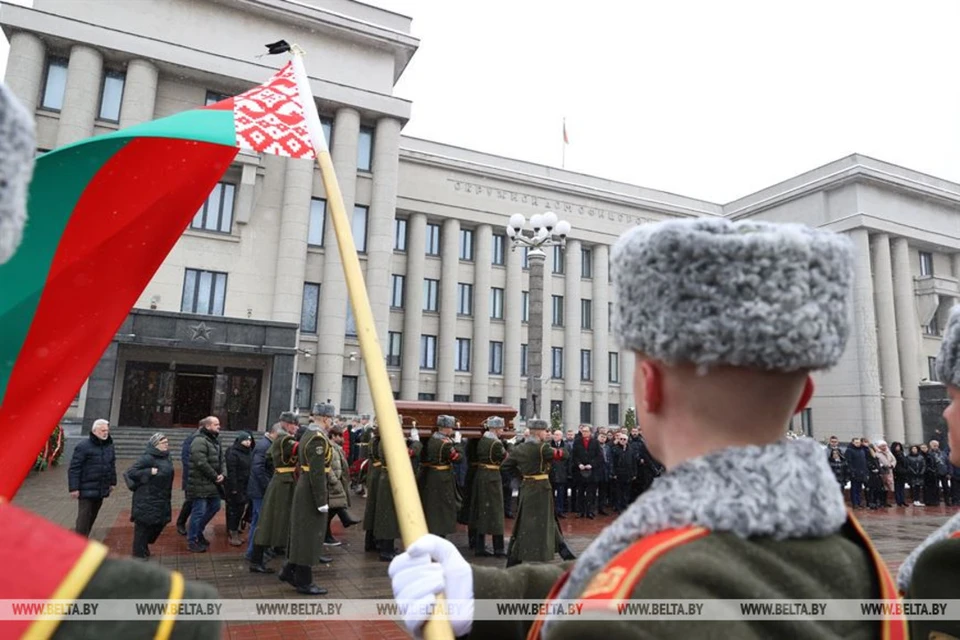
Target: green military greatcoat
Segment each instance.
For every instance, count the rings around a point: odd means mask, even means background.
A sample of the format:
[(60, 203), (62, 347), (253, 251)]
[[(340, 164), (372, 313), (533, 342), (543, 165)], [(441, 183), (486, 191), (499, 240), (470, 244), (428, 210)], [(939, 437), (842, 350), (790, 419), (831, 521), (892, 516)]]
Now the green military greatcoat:
[(447, 535), (456, 532), (457, 517), (459, 501), (454, 472), (452, 463), (462, 455), (451, 439), (438, 431), (431, 436), (426, 445), (425, 456), (422, 466), (420, 486), (421, 501), (424, 507), (429, 532), (436, 535)]
[(323, 551), (323, 542), (328, 513), (321, 513), (318, 508), (328, 504), (327, 476), (331, 468), (333, 451), (331, 444), (322, 431), (313, 424), (301, 437), (298, 452), (301, 470), (294, 493), (291, 521), (290, 545), (288, 551), (288, 560), (291, 564), (310, 566), (316, 564)]
[(471, 506), (469, 525), (479, 535), (503, 536), (504, 532), (504, 506), (500, 468), (507, 456), (504, 443), (491, 432), (487, 432), (479, 441), (476, 448), (475, 474), (473, 480), (473, 489), (470, 502)]
[(549, 442), (528, 440), (512, 448), (510, 455), (503, 464), (503, 468), (522, 476), (522, 481), (519, 492), (518, 509), (507, 553), (511, 562), (548, 562), (552, 560), (560, 542), (561, 537), (554, 515), (554, 501), (549, 475), (556, 450), (561, 452), (564, 458), (568, 455), (565, 449), (554, 449)]
[(467, 463), (467, 468), (462, 495), (462, 503), (458, 512), (457, 519), (458, 523), (469, 525), (472, 515), (472, 506), (473, 488), (476, 475), (477, 451), (478, 442), (474, 440), (466, 440), (460, 445), (464, 450)]
[(271, 458), (275, 471), (265, 492), (254, 539), (254, 544), (269, 547), (286, 547), (289, 538), (291, 510), (295, 486), (295, 474), (296, 456), (294, 452), (296, 442), (293, 436), (283, 432), (274, 441), (268, 450), (268, 454)]
[(368, 531), (374, 531), (380, 480), (382, 467), (382, 461), (380, 447), (380, 440), (378, 435), (373, 435), (369, 445), (366, 449), (369, 462), (367, 473), (366, 491), (367, 495), (363, 520), (363, 530)]
[[(387, 466), (385, 464), (381, 469), (376, 500), (376, 512), (374, 526), (374, 537), (378, 540), (393, 540), (401, 537)], [(412, 459), (418, 458), (422, 450), (422, 443), (417, 439), (416, 441), (408, 441), (408, 453)]]

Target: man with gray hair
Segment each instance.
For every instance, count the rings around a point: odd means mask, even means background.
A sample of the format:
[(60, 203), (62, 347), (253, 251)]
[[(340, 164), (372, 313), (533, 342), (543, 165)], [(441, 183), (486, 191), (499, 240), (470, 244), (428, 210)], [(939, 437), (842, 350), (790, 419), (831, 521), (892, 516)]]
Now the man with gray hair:
[(109, 434), (109, 424), (107, 420), (99, 419), (94, 422), (88, 439), (78, 444), (72, 456), (68, 474), (68, 481), (70, 496), (78, 500), (78, 511), (75, 529), (78, 534), (88, 537), (102, 505), (103, 499), (109, 496), (117, 483), (115, 451), (112, 439)]

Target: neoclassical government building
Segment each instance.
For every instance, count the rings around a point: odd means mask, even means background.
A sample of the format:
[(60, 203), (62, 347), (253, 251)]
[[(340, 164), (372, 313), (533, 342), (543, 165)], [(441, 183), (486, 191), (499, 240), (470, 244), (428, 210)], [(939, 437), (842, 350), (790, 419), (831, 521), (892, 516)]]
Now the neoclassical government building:
[[(714, 216), (800, 222), (848, 234), (857, 248), (855, 330), (841, 365), (817, 377), (818, 393), (793, 427), (818, 437), (863, 435), (918, 442), (935, 428), (944, 393), (932, 366), (948, 309), (960, 296), (960, 185), (855, 154), (723, 205), (401, 135), (412, 105), (392, 92), (419, 45), (408, 17), (351, 0), (167, 0), (148, 4), (123, 0), (35, 0), (33, 8), (0, 3), (0, 23), (11, 46), (5, 81), (36, 116), (40, 151), (203, 105), (265, 81), (282, 60), (256, 57), (262, 43), (284, 38), (307, 49), (312, 88), (328, 135), (397, 399), (507, 403), (521, 410), (526, 386), (529, 291), (525, 254), (511, 249), (504, 228), (510, 215), (554, 211), (574, 227), (565, 249), (548, 252), (544, 282), (542, 407), (560, 408), (565, 423), (617, 424), (631, 403), (633, 357), (618, 347), (609, 330), (609, 246), (630, 226), (673, 217)], [(205, 414), (221, 414), (228, 429), (261, 429), (292, 404), (304, 411), (313, 402), (330, 399), (347, 415), (372, 409), (322, 183), (310, 162), (240, 154), (152, 280), (75, 400), (70, 417), (152, 428), (191, 427)]]

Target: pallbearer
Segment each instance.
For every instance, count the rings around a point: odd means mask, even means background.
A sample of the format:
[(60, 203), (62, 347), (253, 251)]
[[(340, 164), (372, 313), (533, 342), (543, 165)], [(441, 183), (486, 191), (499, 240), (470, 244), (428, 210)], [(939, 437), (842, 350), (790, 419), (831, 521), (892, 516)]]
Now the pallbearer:
[[(484, 433), (476, 446), (476, 466), (472, 484), (471, 507), (469, 527), (474, 531), (475, 539), (470, 542), (477, 557), (489, 556), (506, 557), (504, 546), (504, 506), (502, 496), (502, 482), (500, 468), (507, 456), (505, 447), (501, 439), (505, 423), (502, 417), (491, 416), (484, 423)], [(485, 535), (491, 535), (493, 540), (493, 550), (492, 554), (485, 546)]]
[[(257, 527), (254, 536), (254, 545), (250, 561), (250, 571), (256, 573), (274, 573), (273, 569), (265, 566), (265, 554), (276, 548), (286, 548), (289, 540), (292, 503), (296, 483), (295, 474), (297, 462), (296, 448), (297, 442), (294, 435), (298, 428), (298, 421), (294, 412), (282, 412), (279, 423), (284, 431), (270, 445), (267, 454), (272, 460), (274, 471), (266, 490)], [(282, 580), (289, 581), (293, 576), (286, 568), (281, 575)]]
[[(396, 556), (395, 539), (401, 537), (387, 466), (383, 463), (378, 484), (376, 503), (376, 513), (374, 521), (374, 534), (379, 552), (380, 561), (390, 561)], [(420, 455), (422, 448), (415, 425), (407, 442), (408, 446), (407, 452), (412, 460)], [(399, 421), (402, 425), (402, 416)]]
[(440, 415), (437, 419), (437, 430), (427, 442), (421, 474), (420, 495), (430, 533), (442, 537), (456, 532), (459, 502), (455, 476), (452, 463), (457, 461), (463, 455), (453, 437), (456, 421), (454, 417), (447, 415)]
[(363, 521), (363, 528), (365, 532), (365, 551), (378, 551), (375, 534), (375, 527), (377, 512), (377, 502), (379, 495), (379, 485), (382, 472), (383, 461), (381, 455), (379, 435), (375, 421), (368, 430), (366, 430), (363, 437), (367, 442), (364, 449), (368, 462), (366, 486), (366, 500)]

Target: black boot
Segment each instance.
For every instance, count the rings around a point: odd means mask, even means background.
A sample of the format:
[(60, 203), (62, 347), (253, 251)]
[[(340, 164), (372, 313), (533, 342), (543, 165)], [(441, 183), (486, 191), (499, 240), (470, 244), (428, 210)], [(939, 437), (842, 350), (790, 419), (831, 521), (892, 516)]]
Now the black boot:
[(296, 565), (285, 563), (278, 577), (280, 581), (296, 586)]
[(521, 564), (521, 561), (515, 558), (511, 557), (509, 557), (506, 563), (506, 568), (508, 568)]
[(295, 581), (294, 585), (298, 593), (305, 595), (323, 595), (327, 593), (327, 589), (319, 587), (313, 583), (311, 567), (300, 565), (295, 565)]
[(375, 539), (374, 534), (372, 529), (365, 531), (365, 551), (378, 551), (377, 543)]
[(475, 529), (471, 527), (468, 527), (468, 543), (471, 549), (476, 549), (477, 537), (477, 533)]
[(475, 557), (491, 557), (495, 554), (485, 547), (485, 536), (481, 534), (477, 534), (474, 539)]
[(493, 544), (494, 556), (500, 558), (506, 557), (505, 549), (504, 544), (504, 535), (492, 535), (493, 540)]
[(568, 561), (577, 559), (575, 555), (568, 546), (565, 541), (560, 543), (559, 552), (562, 559)]
[(250, 572), (254, 573), (269, 574), (276, 573), (273, 569), (266, 567), (264, 560), (264, 555), (265, 547), (258, 545), (254, 545), (250, 560)]
[(394, 540), (381, 539), (377, 541), (379, 552), (379, 560), (387, 562), (392, 561), (397, 554), (394, 545)]

